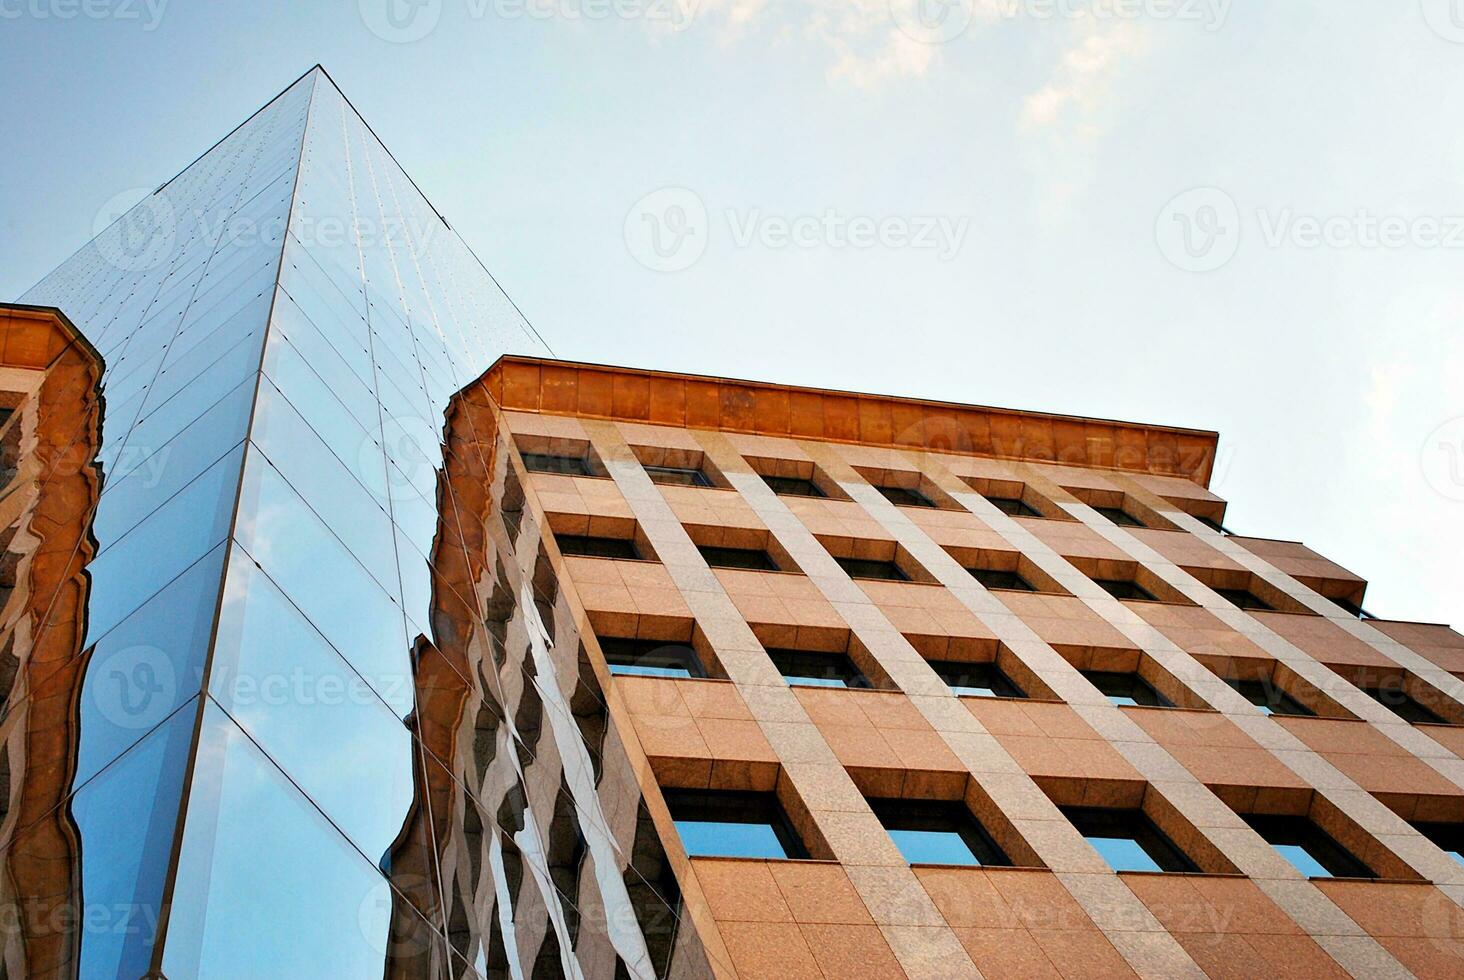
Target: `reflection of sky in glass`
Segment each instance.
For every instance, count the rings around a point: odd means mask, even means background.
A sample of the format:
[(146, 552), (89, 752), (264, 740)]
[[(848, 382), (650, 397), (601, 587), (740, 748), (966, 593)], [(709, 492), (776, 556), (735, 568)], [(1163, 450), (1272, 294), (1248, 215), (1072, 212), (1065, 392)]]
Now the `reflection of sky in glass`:
[(683, 844), (689, 856), (717, 856), (751, 858), (786, 858), (787, 854), (772, 825), (708, 821), (683, 820), (675, 821)]
[(1297, 844), (1273, 844), (1272, 846), (1290, 863), (1304, 875), (1311, 877), (1332, 877), (1331, 873), (1309, 853), (1304, 846)]
[(1163, 870), (1133, 838), (1088, 836), (1087, 839), (1114, 871), (1158, 871)]
[(951, 831), (908, 830), (890, 829), (888, 833), (906, 860), (911, 863), (978, 865), (981, 863), (958, 833)]
[(169, 976), (251, 977), (364, 976), (380, 975), (392, 906), (390, 889), (369, 861), (347, 845), (322, 817), (217, 707), (210, 705), (206, 714), (178, 874), (177, 893), (163, 968)]

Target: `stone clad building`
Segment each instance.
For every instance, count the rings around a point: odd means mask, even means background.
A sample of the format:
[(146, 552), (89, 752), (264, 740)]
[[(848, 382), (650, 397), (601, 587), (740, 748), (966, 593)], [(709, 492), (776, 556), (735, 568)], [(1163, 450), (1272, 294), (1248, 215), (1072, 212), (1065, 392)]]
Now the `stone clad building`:
[(1210, 432), (558, 361), (321, 68), (309, 72), (0, 314), (0, 977), (778, 978), (1460, 976), (1464, 970), (1464, 637), (1445, 626), (1391, 621), (1365, 611), (1366, 582), (1299, 543), (1248, 538), (1225, 528), (1226, 503), (1209, 490), (1218, 436)]

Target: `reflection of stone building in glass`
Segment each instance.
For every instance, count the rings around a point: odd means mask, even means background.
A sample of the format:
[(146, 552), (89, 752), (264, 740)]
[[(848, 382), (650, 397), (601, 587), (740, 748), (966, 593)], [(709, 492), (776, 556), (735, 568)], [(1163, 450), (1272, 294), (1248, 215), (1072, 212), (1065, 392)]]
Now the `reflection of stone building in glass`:
[(95, 393), (103, 365), (94, 350), (64, 318), (47, 311), (0, 306), (0, 508), (0, 704), (6, 705), (0, 740), (0, 851), (3, 860), (0, 895), (6, 914), (0, 928), (0, 976), (65, 974), (76, 970), (75, 936), (66, 924), (79, 896), (80, 840), (63, 804), (76, 749), (73, 695), (87, 666), (82, 651), (88, 583), (83, 570), (94, 550), (87, 529), (100, 484), (93, 466), (103, 408)]
[(1378, 620), (1360, 612), (1365, 582), (1298, 544), (1238, 537), (1221, 526), (1226, 504), (1207, 489), (1217, 437), (1206, 432), (582, 365), (540, 358), (543, 343), (320, 69), (310, 72), (23, 297), (65, 311), (89, 345), (48, 312), (17, 308), (0, 333), (0, 449), (15, 474), (0, 497), (3, 784), (3, 976), (742, 977), (1459, 975), (1464, 821), (1464, 639), (1445, 627)]

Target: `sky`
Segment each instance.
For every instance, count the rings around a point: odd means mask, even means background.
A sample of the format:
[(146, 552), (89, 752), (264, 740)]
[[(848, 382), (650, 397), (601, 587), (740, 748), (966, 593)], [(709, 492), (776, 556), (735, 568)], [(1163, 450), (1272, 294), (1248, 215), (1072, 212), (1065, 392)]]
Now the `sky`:
[(95, 234), (100, 217), (160, 185), (312, 65), (322, 63), (444, 216), (472, 247), (561, 358), (1213, 429), (1222, 433), (1214, 490), (1231, 502), (1226, 524), (1239, 533), (1301, 541), (1371, 581), (1366, 606), (1380, 617), (1464, 625), (1464, 0), (323, 0), (309, 4), (183, 0), (0, 0), (0, 63), (7, 67), (0, 130), (8, 136), (0, 182), (0, 299), (13, 299)]

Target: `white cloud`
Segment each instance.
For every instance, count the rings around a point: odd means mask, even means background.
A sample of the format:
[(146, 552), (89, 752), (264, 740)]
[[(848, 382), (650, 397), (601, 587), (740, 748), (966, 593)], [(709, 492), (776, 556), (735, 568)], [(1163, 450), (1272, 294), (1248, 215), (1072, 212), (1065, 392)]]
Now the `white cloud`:
[(1099, 21), (1088, 16), (1072, 20), (1073, 39), (1060, 59), (1047, 83), (1025, 99), (1022, 116), (1023, 124), (1029, 128), (1050, 129), (1066, 125), (1070, 134), (1081, 140), (1090, 140), (1098, 135), (1099, 129), (1092, 117), (1094, 112), (1106, 106), (1111, 99), (1115, 80), (1127, 66), (1146, 52), (1148, 36), (1142, 25), (1130, 20)]

